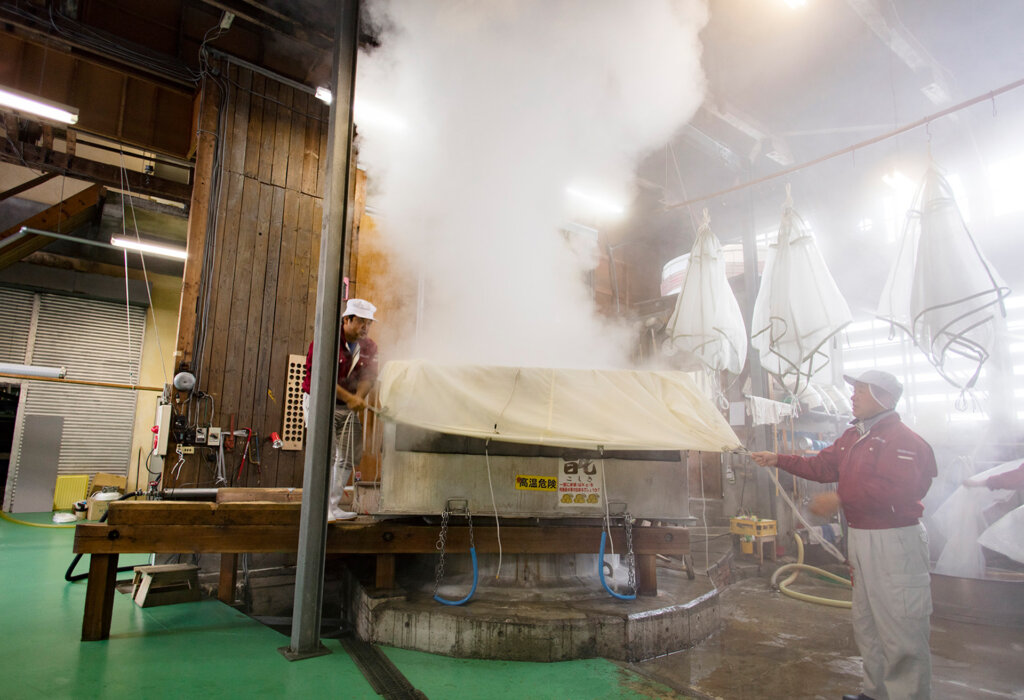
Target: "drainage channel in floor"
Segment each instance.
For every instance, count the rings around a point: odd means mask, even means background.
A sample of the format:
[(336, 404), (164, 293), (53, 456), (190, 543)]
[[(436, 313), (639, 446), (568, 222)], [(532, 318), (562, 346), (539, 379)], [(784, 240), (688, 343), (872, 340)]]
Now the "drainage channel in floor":
[(342, 648), (346, 651), (375, 691), (388, 700), (428, 700), (423, 692), (416, 689), (383, 652), (376, 646), (361, 640), (351, 634), (344, 634), (338, 638)]

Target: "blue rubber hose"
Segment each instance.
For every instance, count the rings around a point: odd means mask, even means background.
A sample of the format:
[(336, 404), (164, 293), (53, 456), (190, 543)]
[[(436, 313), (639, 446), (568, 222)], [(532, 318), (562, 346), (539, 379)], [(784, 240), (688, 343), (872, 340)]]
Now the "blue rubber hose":
[(610, 588), (606, 582), (603, 568), (604, 562), (605, 547), (607, 535), (606, 531), (602, 531), (599, 554), (599, 561), (598, 568), (601, 582), (606, 591), (614, 597), (623, 600), (636, 600), (636, 593), (625, 595), (617, 593)]
[(471, 547), (470, 551), (473, 567), (473, 582), (471, 590), (463, 599), (455, 601), (444, 599), (437, 595), (433, 596), (436, 601), (443, 604), (455, 606), (464, 604), (470, 600), (474, 594), (476, 590), (478, 582), (478, 565), (475, 547)]

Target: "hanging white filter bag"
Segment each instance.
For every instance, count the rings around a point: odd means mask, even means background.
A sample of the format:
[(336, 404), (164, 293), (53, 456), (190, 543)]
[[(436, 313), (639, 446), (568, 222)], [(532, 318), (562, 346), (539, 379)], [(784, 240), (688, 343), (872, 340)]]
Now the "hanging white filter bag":
[[(1017, 534), (1017, 545), (1009, 548), (1002, 546), (1004, 528), (1015, 522), (1019, 523), (1020, 514), (1009, 513), (991, 527), (998, 525), (1003, 519), (1010, 518), (1005, 524), (988, 535), (988, 541), (982, 541), (990, 527), (985, 518), (986, 511), (992, 506), (1013, 497), (1016, 492), (1006, 489), (991, 490), (987, 488), (959, 486), (935, 511), (931, 520), (937, 531), (947, 541), (932, 570), (936, 573), (967, 578), (983, 578), (985, 574), (985, 562), (982, 544), (1002, 553), (1004, 549), (1020, 554), (1019, 530)], [(975, 479), (984, 480), (1017, 468), (1021, 460), (1017, 459), (996, 466), (975, 475)]]
[(823, 349), (827, 342), (853, 320), (851, 312), (831, 275), (807, 225), (795, 210), (787, 187), (787, 196), (776, 243), (770, 247), (752, 316), (751, 343), (759, 351), (761, 365), (795, 395), (802, 393), (815, 373), (828, 364), (829, 356)]
[(983, 532), (978, 539), (978, 543), (983, 546), (1010, 558), (1019, 563), (1024, 563), (1024, 538), (1021, 533), (1024, 533), (1024, 506), (1020, 506), (1001, 518)]
[(915, 344), (944, 378), (959, 389), (972, 388), (995, 343), (997, 315), (1004, 314), (1001, 301), (1010, 291), (977, 246), (961, 215), (950, 186), (934, 163), (926, 173), (907, 218), (898, 253), (880, 300), (877, 315), (908, 333)]
[[(703, 218), (690, 254), (689, 262), (673, 314), (668, 322), (666, 348), (670, 352), (682, 352), (695, 359), (705, 368), (739, 374), (746, 360), (747, 346), (746, 329), (738, 303), (728, 281), (725, 258), (720, 242), (710, 228), (708, 212), (704, 209)], [(697, 369), (698, 365), (694, 364), (687, 369)]]

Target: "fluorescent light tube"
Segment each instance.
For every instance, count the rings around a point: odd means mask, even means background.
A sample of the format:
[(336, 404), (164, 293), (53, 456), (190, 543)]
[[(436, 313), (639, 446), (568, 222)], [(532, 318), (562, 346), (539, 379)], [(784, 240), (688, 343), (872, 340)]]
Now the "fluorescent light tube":
[(111, 237), (110, 242), (112, 245), (127, 249), (164, 257), (185, 260), (187, 256), (187, 251), (181, 248), (145, 242), (141, 242), (127, 238), (121, 237)]
[(48, 378), (64, 378), (66, 374), (66, 367), (49, 367), (4, 363), (0, 363), (0, 373)]
[(78, 109), (47, 100), (25, 93), (5, 87), (0, 87), (0, 105), (7, 107), (16, 111), (35, 115), (50, 120), (68, 124), (75, 124), (78, 120)]

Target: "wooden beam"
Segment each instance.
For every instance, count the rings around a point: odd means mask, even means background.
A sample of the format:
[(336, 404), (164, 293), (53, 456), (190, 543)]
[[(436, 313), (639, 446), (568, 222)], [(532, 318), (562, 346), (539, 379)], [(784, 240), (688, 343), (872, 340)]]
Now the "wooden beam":
[[(282, 525), (270, 518), (262, 524), (177, 524), (95, 524), (81, 524), (76, 527), (74, 553), (104, 553), (154, 552), (158, 553), (267, 552), (296, 551), (298, 541), (298, 525)], [(439, 529), (419, 524), (367, 523), (349, 521), (330, 524), (326, 551), (332, 553), (365, 554), (434, 553)], [(553, 554), (595, 553), (599, 551), (601, 528), (596, 526), (507, 526), (501, 529), (501, 550), (506, 554), (542, 553)], [(682, 555), (689, 552), (688, 531), (679, 527), (633, 528), (633, 547), (636, 554)], [(497, 531), (492, 527), (474, 527), (473, 540), (477, 553), (495, 553), (499, 551)], [(451, 553), (469, 552), (469, 527), (457, 526), (448, 528), (447, 551)], [(616, 552), (625, 552), (625, 538), (622, 528), (613, 528), (612, 544)], [(256, 509), (223, 520), (249, 520), (260, 510)]]
[(82, 641), (104, 640), (109, 637), (115, 588), (118, 558), (118, 554), (95, 554), (90, 557), (90, 562), (82, 630)]
[[(22, 227), (66, 233), (73, 231), (89, 221), (95, 213), (104, 193), (104, 188), (99, 185), (94, 185), (20, 222), (0, 233), (0, 246), (4, 240), (18, 233)], [(0, 255), (0, 269), (4, 269), (55, 241), (55, 239), (37, 234), (30, 234), (2, 248)]]
[(656, 554), (644, 554), (636, 553), (636, 569), (637, 595), (644, 596), (657, 596)]
[(188, 204), (191, 198), (191, 185), (177, 182), (129, 170), (124, 172), (120, 167), (86, 159), (61, 152), (42, 148), (30, 143), (20, 142), (2, 141), (0, 145), (0, 161), (60, 174), (114, 188), (130, 189), (134, 194), (145, 194)]
[(0, 194), (0, 201), (2, 201), (32, 189), (58, 176), (57, 172), (49, 172), (26, 182), (11, 188)]
[(236, 581), (237, 579), (237, 571), (238, 553), (221, 553), (219, 580), (218, 585), (218, 599), (222, 602), (229, 605), (234, 603)]
[(292, 503), (301, 504), (302, 488), (219, 488), (216, 499), (220, 507), (227, 503), (243, 502), (248, 503)]
[[(58, 269), (71, 270), (79, 272), (117, 277), (123, 280), (125, 276), (125, 269), (121, 266), (74, 258), (42, 251), (33, 253), (23, 259), (26, 263)], [(141, 269), (129, 267), (127, 275), (130, 280), (145, 280), (146, 276)], [(151, 278), (154, 272), (151, 268), (148, 273)], [(151, 266), (153, 262), (147, 262), (147, 266)], [(168, 263), (176, 262), (168, 259)]]
[[(198, 316), (201, 312), (199, 297), (211, 205), (215, 207), (219, 204), (210, 202), (215, 175), (216, 145), (218, 136), (219, 90), (212, 81), (206, 81), (202, 92), (195, 98), (201, 100), (202, 108), (197, 117), (199, 134), (195, 166), (193, 176), (187, 232), (187, 257), (185, 262), (179, 307), (176, 350), (174, 356), (175, 372), (181, 363), (194, 363), (193, 346)], [(207, 86), (211, 88), (209, 93), (205, 92)]]
[(391, 589), (395, 587), (395, 574), (396, 570), (394, 554), (379, 554), (376, 558), (375, 586), (380, 589)]
[[(227, 604), (233, 602), (238, 552), (290, 552), (298, 549), (300, 503), (204, 503), (154, 501), (132, 502), (111, 502), (107, 523), (83, 523), (76, 526), (73, 552), (91, 554), (82, 637), (85, 642), (109, 638), (117, 560), (120, 553), (154, 552), (159, 553), (222, 553), (218, 597)], [(379, 588), (394, 587), (396, 554), (435, 554), (438, 528), (421, 523), (361, 519), (330, 524), (326, 552), (338, 554), (376, 554), (375, 585)], [(603, 529), (598, 525), (553, 524), (533, 525), (507, 525), (501, 532), (500, 550), (509, 554), (531, 553), (552, 554), (598, 553)], [(633, 527), (632, 540), (636, 563), (637, 595), (657, 596), (656, 554), (689, 555), (689, 532), (684, 527)], [(460, 525), (447, 528), (446, 551), (451, 554), (466, 554), (472, 545), (479, 554), (499, 552), (498, 530), (492, 526), (471, 528)], [(611, 531), (612, 548), (621, 553), (626, 549), (624, 528), (618, 526)]]
[(279, 12), (262, 3), (258, 3), (247, 0), (240, 2), (236, 0), (202, 0), (208, 5), (222, 11), (231, 12), (237, 18), (255, 26), (293, 39), (325, 51), (331, 49), (333, 45), (331, 37), (322, 32), (314, 30), (309, 31), (297, 20)]

